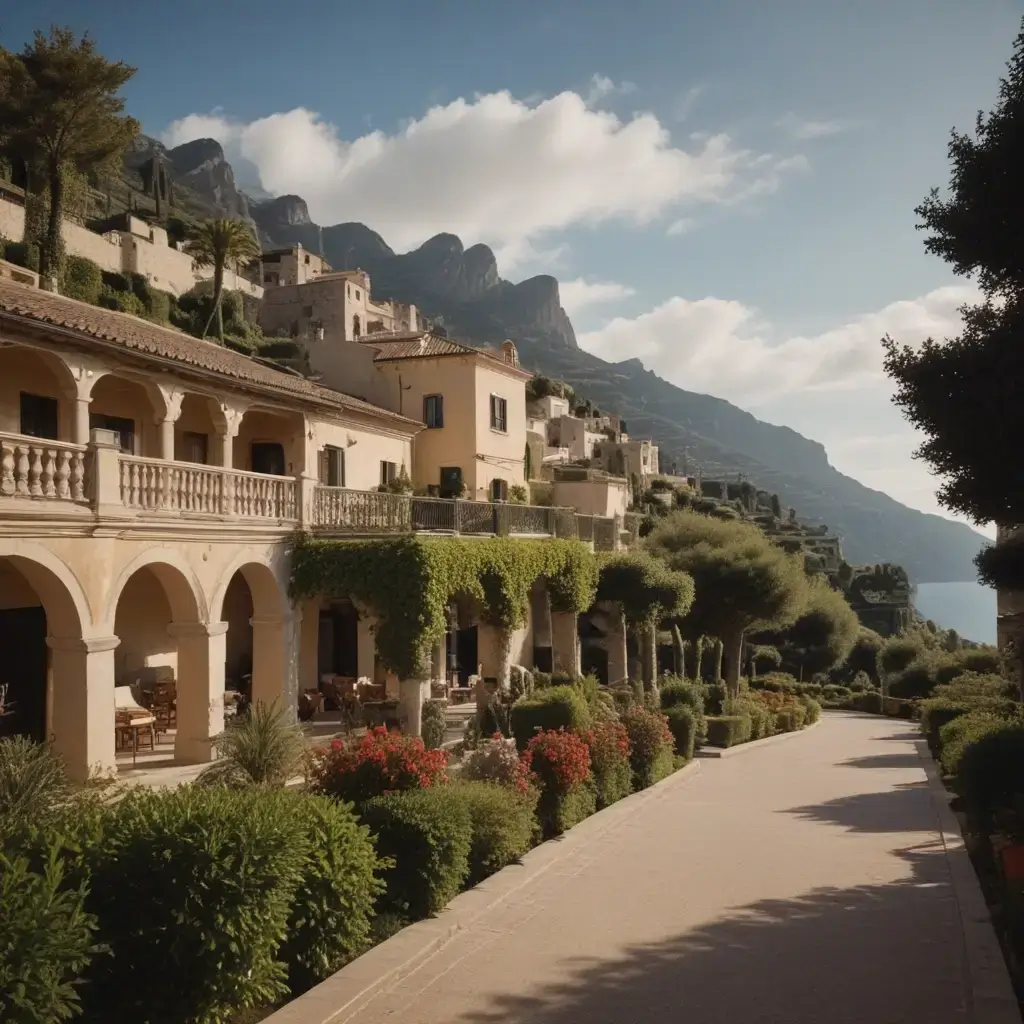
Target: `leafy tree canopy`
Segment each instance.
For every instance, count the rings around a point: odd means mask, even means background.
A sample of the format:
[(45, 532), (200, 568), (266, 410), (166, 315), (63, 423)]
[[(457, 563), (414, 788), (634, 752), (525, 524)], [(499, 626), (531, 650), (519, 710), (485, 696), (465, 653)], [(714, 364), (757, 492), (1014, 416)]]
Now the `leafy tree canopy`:
[(43, 172), (48, 187), (50, 203), (45, 243), (42, 247), (40, 269), (45, 277), (54, 277), (60, 272), (64, 181), (65, 170), (93, 171), (118, 158), (140, 129), (137, 121), (123, 114), (124, 101), (117, 93), (137, 70), (120, 61), (111, 62), (98, 53), (88, 34), (77, 40), (71, 29), (52, 27), (48, 35), (39, 31), (19, 55), (0, 49), (0, 131), (4, 148), (15, 158)]

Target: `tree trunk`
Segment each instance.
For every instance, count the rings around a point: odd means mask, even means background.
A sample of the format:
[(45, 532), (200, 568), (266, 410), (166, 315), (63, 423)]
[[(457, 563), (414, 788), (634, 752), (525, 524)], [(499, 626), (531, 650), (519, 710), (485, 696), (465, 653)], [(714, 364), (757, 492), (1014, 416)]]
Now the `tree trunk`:
[(649, 692), (656, 689), (657, 679), (657, 625), (643, 627), (638, 635), (641, 643), (644, 688)]
[(719, 641), (719, 660), (727, 647), (729, 651), (729, 656), (726, 665), (725, 683), (730, 696), (738, 696), (739, 690), (740, 669), (743, 639), (743, 630), (735, 629), (727, 632), (724, 639)]
[(213, 292), (213, 307), (202, 333), (202, 338), (206, 338), (214, 318), (217, 320), (218, 338), (223, 343), (223, 322), (221, 304), (223, 285), (224, 263), (219, 261), (214, 265)]
[(672, 623), (672, 631), (673, 641), (677, 657), (679, 674), (681, 678), (686, 678), (685, 653), (685, 645), (679, 627), (677, 623)]
[(49, 162), (48, 167), (50, 202), (45, 246), (40, 261), (40, 277), (45, 280), (53, 291), (57, 292), (57, 281), (60, 270), (60, 256), (62, 241), (61, 237), (64, 184), (59, 162), (54, 159)]
[(695, 641), (695, 673), (694, 677), (697, 682), (702, 682), (702, 668), (704, 645), (704, 637), (702, 636)]
[(722, 681), (722, 672), (724, 649), (724, 643), (720, 638), (716, 638), (714, 643), (715, 673), (715, 682)]

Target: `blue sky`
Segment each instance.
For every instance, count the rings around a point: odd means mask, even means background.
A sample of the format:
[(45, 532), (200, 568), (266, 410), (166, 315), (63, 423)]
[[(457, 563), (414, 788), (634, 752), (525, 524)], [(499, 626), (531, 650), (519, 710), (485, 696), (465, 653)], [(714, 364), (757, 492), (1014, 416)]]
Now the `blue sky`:
[(297, 191), (308, 199), (315, 220), (364, 219), (398, 249), (446, 228), (493, 245), (507, 277), (555, 273), (584, 346), (612, 360), (639, 354), (654, 370), (684, 387), (714, 393), (825, 442), (837, 467), (918, 507), (935, 510), (932, 480), (909, 457), (915, 438), (889, 403), (876, 342), (887, 330), (910, 342), (956, 329), (956, 306), (971, 292), (924, 250), (912, 210), (931, 187), (947, 182), (946, 144), (951, 126), (970, 129), (977, 109), (990, 107), (1024, 9), (1024, 0), (719, 0), (713, 4), (680, 0), (555, 0), (501, 4), (479, 0), (378, 0), (373, 4), (179, 0), (171, 6), (112, 0), (41, 2), (5, 14), (0, 42), (14, 48), (51, 21), (90, 31), (104, 52), (140, 68), (125, 94), (147, 133), (179, 141), (196, 134), (218, 134), (241, 171), (273, 191)]

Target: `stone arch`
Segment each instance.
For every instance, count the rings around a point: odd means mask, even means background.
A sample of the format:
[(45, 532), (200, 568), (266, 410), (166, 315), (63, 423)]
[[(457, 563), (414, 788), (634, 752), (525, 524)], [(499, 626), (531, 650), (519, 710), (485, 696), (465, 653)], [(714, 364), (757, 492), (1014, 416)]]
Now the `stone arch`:
[(18, 540), (0, 540), (0, 559), (7, 559), (25, 578), (38, 596), (46, 612), (49, 635), (64, 638), (79, 638), (91, 631), (92, 617), (85, 593), (75, 574), (64, 562), (43, 546)]
[(281, 585), (273, 566), (268, 562), (253, 558), (250, 553), (245, 552), (236, 558), (222, 575), (209, 604), (211, 620), (217, 621), (221, 619), (226, 593), (235, 574), (241, 572), (252, 594), (255, 615), (264, 616), (290, 614), (291, 604), (286, 591)]
[(173, 621), (181, 623), (209, 622), (207, 602), (201, 586), (193, 570), (181, 553), (170, 547), (156, 547), (139, 554), (123, 568), (110, 592), (104, 619), (112, 628), (120, 598), (125, 586), (134, 574), (141, 568), (149, 568), (161, 583), (169, 602)]

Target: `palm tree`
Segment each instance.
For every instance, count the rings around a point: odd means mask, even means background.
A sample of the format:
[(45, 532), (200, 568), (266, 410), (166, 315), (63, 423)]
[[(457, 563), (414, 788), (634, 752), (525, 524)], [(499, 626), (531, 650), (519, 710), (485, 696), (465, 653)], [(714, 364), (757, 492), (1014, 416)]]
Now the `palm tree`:
[(248, 225), (239, 220), (213, 219), (202, 223), (187, 241), (183, 251), (192, 256), (195, 268), (213, 267), (213, 306), (201, 335), (205, 339), (215, 315), (217, 319), (217, 332), (219, 340), (224, 342), (222, 305), (224, 270), (229, 262), (237, 264), (249, 261), (259, 256), (260, 248)]

